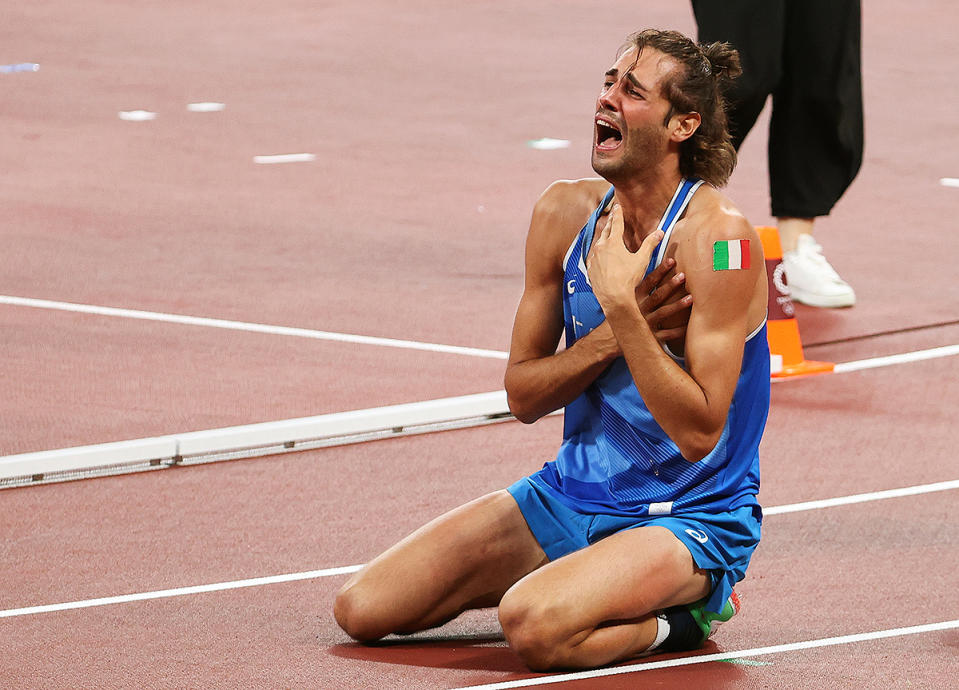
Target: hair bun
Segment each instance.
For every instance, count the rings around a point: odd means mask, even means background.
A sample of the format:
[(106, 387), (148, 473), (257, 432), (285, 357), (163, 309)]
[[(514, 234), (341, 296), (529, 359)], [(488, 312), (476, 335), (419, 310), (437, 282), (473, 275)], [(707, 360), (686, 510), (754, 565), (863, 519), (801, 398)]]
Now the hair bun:
[(723, 42), (715, 42), (702, 45), (703, 54), (707, 61), (709, 73), (721, 81), (728, 82), (736, 78), (742, 73), (741, 64), (738, 52), (731, 44)]

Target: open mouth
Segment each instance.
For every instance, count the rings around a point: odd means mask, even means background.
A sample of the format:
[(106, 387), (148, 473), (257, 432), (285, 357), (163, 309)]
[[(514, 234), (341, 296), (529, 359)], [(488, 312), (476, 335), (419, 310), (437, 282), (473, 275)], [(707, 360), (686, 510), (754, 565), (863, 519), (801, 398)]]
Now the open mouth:
[(612, 150), (618, 147), (622, 143), (623, 135), (617, 126), (605, 118), (597, 117), (595, 121), (596, 129), (596, 148), (600, 150)]

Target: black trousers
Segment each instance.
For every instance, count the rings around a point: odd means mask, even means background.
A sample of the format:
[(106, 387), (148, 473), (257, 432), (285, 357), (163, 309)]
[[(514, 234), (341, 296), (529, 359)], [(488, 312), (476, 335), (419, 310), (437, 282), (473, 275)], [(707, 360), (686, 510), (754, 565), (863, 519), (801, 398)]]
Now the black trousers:
[(827, 215), (854, 179), (861, 165), (863, 152), (863, 111), (861, 77), (861, 0), (691, 0), (701, 42), (726, 41), (740, 51), (743, 73), (727, 95), (731, 134), (737, 150), (771, 95), (772, 105), (768, 151), (772, 216), (808, 218)]

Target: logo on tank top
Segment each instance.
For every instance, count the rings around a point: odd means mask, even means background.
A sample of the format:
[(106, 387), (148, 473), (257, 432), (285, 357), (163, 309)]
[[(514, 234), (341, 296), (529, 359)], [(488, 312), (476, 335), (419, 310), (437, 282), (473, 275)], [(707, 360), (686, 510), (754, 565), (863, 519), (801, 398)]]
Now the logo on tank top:
[(567, 290), (570, 295), (574, 294), (575, 290), (575, 280), (570, 280), (567, 284)]

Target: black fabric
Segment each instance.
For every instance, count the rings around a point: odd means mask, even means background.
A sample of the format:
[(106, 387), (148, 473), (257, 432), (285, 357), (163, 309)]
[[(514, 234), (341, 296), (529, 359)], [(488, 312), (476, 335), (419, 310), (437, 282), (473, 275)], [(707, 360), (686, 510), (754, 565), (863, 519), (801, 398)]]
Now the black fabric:
[(771, 94), (773, 100), (768, 151), (772, 216), (807, 218), (827, 215), (858, 173), (863, 157), (863, 110), (861, 76), (861, 0), (692, 0), (700, 42), (727, 41), (739, 50), (744, 72), (728, 94), (730, 127), (734, 144), (738, 150)]
[(696, 623), (692, 615), (684, 608), (666, 609), (663, 613), (669, 625), (669, 632), (666, 638), (656, 651), (668, 652), (691, 651), (701, 648), (705, 641), (702, 630)]

